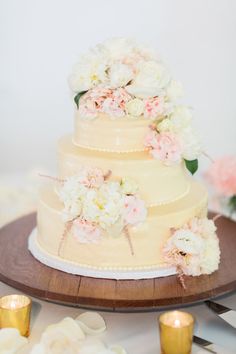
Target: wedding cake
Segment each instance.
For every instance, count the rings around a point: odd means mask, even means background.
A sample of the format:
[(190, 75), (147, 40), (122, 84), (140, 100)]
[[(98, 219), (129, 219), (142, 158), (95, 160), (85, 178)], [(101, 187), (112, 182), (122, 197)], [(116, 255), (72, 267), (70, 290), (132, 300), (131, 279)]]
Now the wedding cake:
[(192, 177), (198, 166), (198, 157), (202, 152), (197, 136), (192, 126), (192, 113), (190, 108), (179, 103), (182, 93), (182, 87), (180, 83), (172, 79), (169, 72), (154, 51), (131, 40), (122, 38), (108, 40), (92, 49), (79, 60), (70, 77), (69, 81), (75, 104), (75, 123), (73, 136), (69, 135), (61, 138), (57, 145), (59, 174), (57, 178), (50, 176), (52, 181), (41, 190), (38, 209), (37, 227), (29, 237), (29, 250), (42, 263), (69, 273), (102, 278), (125, 279), (135, 279), (161, 277), (177, 273), (195, 276), (211, 273), (218, 269), (220, 258), (219, 244), (214, 223), (207, 218), (207, 191), (201, 183), (194, 181)]

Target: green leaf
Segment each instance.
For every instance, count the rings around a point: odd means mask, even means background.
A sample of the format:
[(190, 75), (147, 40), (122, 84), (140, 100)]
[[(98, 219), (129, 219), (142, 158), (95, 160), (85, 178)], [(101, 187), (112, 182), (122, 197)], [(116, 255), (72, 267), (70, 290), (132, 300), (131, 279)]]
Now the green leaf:
[(235, 195), (231, 197), (230, 198), (228, 204), (230, 209), (230, 213), (233, 214), (234, 212), (235, 210), (236, 212), (236, 195)]
[(74, 101), (77, 107), (78, 109), (79, 107), (79, 101), (82, 96), (83, 95), (88, 91), (82, 91), (78, 93), (77, 93), (75, 97), (74, 96)]
[(192, 160), (186, 160), (184, 159), (186, 167), (190, 172), (193, 175), (198, 169), (198, 159)]

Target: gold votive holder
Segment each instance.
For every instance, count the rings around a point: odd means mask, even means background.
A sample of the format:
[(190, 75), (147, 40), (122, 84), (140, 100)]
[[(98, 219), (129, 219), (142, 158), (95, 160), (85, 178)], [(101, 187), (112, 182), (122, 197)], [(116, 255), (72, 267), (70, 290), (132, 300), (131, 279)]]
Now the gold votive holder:
[(194, 323), (194, 318), (190, 313), (179, 311), (172, 311), (161, 314), (159, 318), (160, 338), (161, 354), (191, 354)]
[(30, 316), (31, 312), (32, 302), (30, 298), (24, 295), (8, 295), (0, 298), (0, 328), (14, 328), (18, 329), (21, 335), (28, 337), (30, 329)]

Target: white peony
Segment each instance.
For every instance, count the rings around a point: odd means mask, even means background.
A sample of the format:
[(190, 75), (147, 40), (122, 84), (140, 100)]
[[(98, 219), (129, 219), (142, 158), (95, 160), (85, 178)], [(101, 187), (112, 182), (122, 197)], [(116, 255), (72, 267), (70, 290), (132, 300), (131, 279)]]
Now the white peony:
[(134, 98), (126, 103), (126, 110), (129, 115), (136, 117), (138, 117), (142, 115), (144, 111), (144, 105), (145, 107), (144, 101), (138, 98)]
[(18, 330), (14, 328), (4, 328), (0, 329), (0, 354), (12, 354), (16, 353), (23, 347), (28, 343), (28, 341), (25, 337), (21, 336)]
[(201, 236), (197, 235), (190, 230), (180, 229), (176, 231), (175, 232), (171, 238), (172, 243), (178, 250), (187, 254), (196, 255), (201, 254), (204, 248), (204, 242)]
[(126, 90), (131, 94), (137, 97), (141, 98), (145, 98), (159, 96), (164, 88), (169, 84), (170, 76), (166, 68), (160, 62), (154, 61), (147, 61), (141, 63), (137, 74), (131, 84), (126, 87)]
[(40, 343), (33, 347), (31, 354), (65, 354), (63, 353), (72, 354), (77, 354), (80, 352), (80, 348), (85, 338), (85, 336), (79, 325), (72, 318), (66, 317), (61, 322), (48, 326), (43, 333), (41, 338)]
[(172, 79), (167, 87), (166, 91), (167, 99), (170, 101), (175, 101), (182, 97), (183, 95), (183, 87), (181, 83), (177, 81), (173, 80)]
[(134, 74), (130, 67), (127, 65), (120, 63), (115, 63), (111, 65), (109, 69), (109, 79), (110, 81), (108, 85), (112, 88), (116, 88), (125, 86), (133, 78)]
[(76, 93), (88, 90), (102, 83), (107, 82), (107, 76), (106, 72), (107, 68), (107, 60), (102, 54), (97, 51), (90, 51), (87, 55), (83, 56), (80, 61), (76, 64), (72, 73), (69, 79), (69, 84), (72, 90)]
[(122, 194), (120, 184), (117, 182), (110, 182), (102, 185), (102, 187), (98, 190), (92, 190), (87, 193), (84, 203), (83, 208), (83, 217), (87, 220), (93, 222), (97, 222), (102, 228), (106, 229), (117, 222), (119, 220), (124, 202), (124, 195)]
[(117, 61), (121, 61), (125, 58), (131, 56), (132, 56), (135, 47), (135, 43), (132, 39), (120, 37), (121, 38), (112, 38), (105, 41), (100, 45), (98, 46), (102, 52), (104, 52), (107, 58), (112, 62)]
[(131, 178), (125, 177), (127, 178), (122, 178), (121, 183), (121, 187), (124, 194), (131, 195), (136, 194), (138, 191), (138, 186), (136, 182)]

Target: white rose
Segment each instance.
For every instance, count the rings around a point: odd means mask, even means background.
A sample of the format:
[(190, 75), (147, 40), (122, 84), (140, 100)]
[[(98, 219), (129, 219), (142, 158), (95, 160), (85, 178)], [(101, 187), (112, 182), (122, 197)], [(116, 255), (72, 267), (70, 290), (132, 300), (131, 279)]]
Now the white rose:
[(136, 182), (132, 179), (127, 177), (128, 178), (123, 178), (121, 181), (121, 187), (124, 194), (136, 194), (138, 190), (138, 186)]
[(126, 90), (131, 94), (137, 97), (141, 98), (145, 98), (157, 96), (161, 94), (163, 89), (166, 87), (170, 79), (170, 76), (167, 70), (160, 62), (152, 61), (145, 62), (141, 62), (139, 70), (131, 85), (126, 86)]
[(173, 80), (172, 79), (167, 87), (166, 92), (168, 100), (173, 101), (175, 101), (183, 96), (183, 88), (181, 83), (177, 81)]
[(204, 247), (204, 242), (202, 238), (196, 234), (189, 230), (180, 229), (176, 231), (175, 232), (171, 238), (171, 241), (178, 250), (187, 254), (190, 254), (195, 255), (199, 254), (203, 251)]
[(109, 73), (110, 85), (112, 88), (116, 88), (125, 86), (133, 77), (133, 71), (127, 65), (120, 63), (115, 63), (110, 66)]
[(126, 103), (126, 109), (127, 113), (131, 115), (131, 116), (138, 117), (142, 115), (144, 111), (144, 107), (145, 105), (142, 99), (134, 98)]

